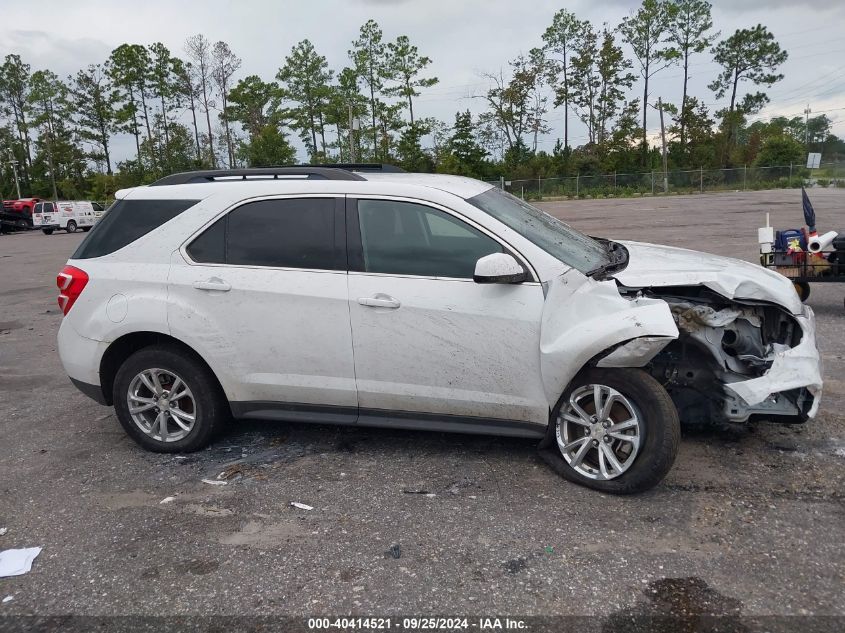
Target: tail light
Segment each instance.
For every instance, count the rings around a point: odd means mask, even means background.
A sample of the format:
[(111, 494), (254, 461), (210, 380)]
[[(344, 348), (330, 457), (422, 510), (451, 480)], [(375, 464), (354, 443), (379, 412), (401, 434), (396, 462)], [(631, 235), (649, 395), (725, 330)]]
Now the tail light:
[(88, 275), (82, 270), (73, 266), (66, 265), (57, 276), (56, 284), (59, 290), (58, 303), (63, 315), (67, 315), (75, 302), (80, 295), (87, 284), (89, 279)]

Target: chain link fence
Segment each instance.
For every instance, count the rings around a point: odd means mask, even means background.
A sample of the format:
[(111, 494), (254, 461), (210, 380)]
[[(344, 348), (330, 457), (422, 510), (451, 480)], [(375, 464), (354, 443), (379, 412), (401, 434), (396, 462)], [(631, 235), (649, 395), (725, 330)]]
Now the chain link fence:
[(524, 199), (610, 197), (629, 197), (634, 196), (756, 190), (805, 187), (845, 187), (845, 163), (827, 163), (812, 171), (800, 164), (772, 167), (743, 167), (727, 169), (709, 169), (641, 172), (637, 173), (617, 173), (554, 178), (514, 179), (501, 178), (497, 181), (488, 181)]

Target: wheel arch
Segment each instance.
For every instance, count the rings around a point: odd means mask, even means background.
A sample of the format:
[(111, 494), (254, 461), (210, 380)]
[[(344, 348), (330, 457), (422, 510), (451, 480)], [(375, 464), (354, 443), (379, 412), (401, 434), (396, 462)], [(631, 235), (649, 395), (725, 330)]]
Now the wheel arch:
[(151, 331), (139, 331), (125, 334), (118, 338), (109, 345), (101, 358), (99, 370), (101, 390), (108, 406), (113, 404), (112, 394), (115, 377), (119, 368), (127, 358), (139, 350), (156, 345), (165, 345), (176, 348), (192, 357), (205, 366), (213, 377), (219, 389), (225, 394), (219, 379), (209, 363), (191, 346), (175, 337), (163, 333)]

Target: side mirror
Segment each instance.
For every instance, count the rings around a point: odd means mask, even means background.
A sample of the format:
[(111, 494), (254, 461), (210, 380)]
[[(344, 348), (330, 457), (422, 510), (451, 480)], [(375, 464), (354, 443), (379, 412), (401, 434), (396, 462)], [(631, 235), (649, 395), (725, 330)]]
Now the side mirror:
[(502, 284), (516, 284), (525, 282), (529, 279), (529, 275), (513, 256), (505, 253), (494, 253), (479, 259), (476, 264), (473, 279), (476, 283), (485, 284), (495, 283)]

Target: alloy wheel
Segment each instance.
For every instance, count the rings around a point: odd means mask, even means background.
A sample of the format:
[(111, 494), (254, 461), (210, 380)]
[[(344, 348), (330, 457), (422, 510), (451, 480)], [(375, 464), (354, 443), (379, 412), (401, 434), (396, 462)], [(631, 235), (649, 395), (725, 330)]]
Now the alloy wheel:
[(181, 440), (190, 433), (196, 422), (196, 404), (193, 394), (184, 381), (172, 371), (156, 368), (142, 370), (131, 380), (127, 394), (127, 404), (131, 418), (141, 431), (153, 439), (166, 443)]
[(563, 458), (579, 475), (596, 480), (609, 480), (618, 477), (627, 471), (633, 464), (639, 450), (641, 435), (641, 418), (636, 406), (618, 390), (602, 384), (589, 384), (574, 390), (561, 408), (556, 424), (556, 439)]

